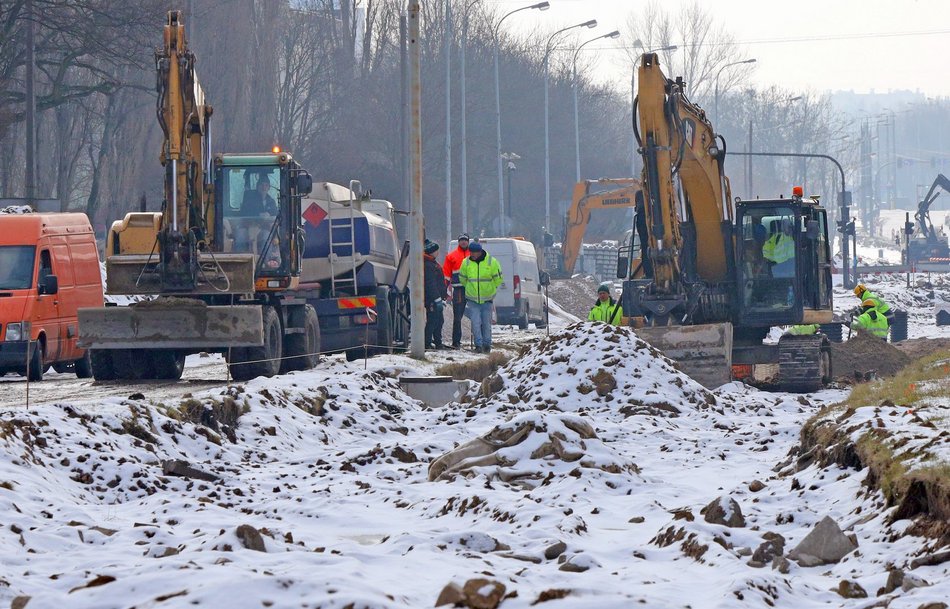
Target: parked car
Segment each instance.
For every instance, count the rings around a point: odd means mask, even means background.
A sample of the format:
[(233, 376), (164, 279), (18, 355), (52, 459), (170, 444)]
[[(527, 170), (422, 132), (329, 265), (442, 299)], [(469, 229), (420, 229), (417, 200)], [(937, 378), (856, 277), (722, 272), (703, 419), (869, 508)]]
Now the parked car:
[(0, 376), (12, 372), (27, 376), (32, 381), (39, 381), (50, 366), (60, 372), (71, 370), (80, 378), (91, 377), (90, 354), (77, 346), (79, 327), (76, 311), (81, 307), (103, 307), (103, 293), (98, 252), (93, 230), (86, 215), (79, 213), (18, 213), (0, 215)]
[(501, 267), (504, 279), (494, 300), (496, 320), (498, 324), (510, 324), (517, 325), (522, 329), (527, 329), (529, 323), (534, 323), (537, 328), (546, 327), (548, 320), (547, 305), (543, 288), (547, 283), (547, 274), (540, 270), (538, 258), (534, 245), (530, 242), (520, 238), (480, 238), (479, 242), (489, 254), (497, 259)]

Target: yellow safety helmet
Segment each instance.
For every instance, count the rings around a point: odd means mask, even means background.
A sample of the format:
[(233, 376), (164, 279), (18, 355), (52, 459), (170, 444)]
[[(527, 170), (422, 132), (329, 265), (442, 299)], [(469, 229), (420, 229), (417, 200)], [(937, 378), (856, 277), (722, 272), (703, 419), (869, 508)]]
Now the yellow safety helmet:
[(862, 306), (865, 307), (875, 308), (876, 304), (873, 300), (869, 299), (867, 299), (862, 302)]
[(858, 284), (854, 289), (853, 291), (855, 295), (859, 297), (866, 291), (866, 287), (862, 284)]

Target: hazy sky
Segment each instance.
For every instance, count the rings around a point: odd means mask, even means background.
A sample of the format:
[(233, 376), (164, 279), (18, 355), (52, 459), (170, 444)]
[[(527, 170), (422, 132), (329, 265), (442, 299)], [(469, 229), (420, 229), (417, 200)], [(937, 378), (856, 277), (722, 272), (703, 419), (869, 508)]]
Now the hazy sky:
[[(898, 89), (919, 90), (928, 96), (950, 96), (950, 0), (703, 0), (717, 20), (733, 33), (741, 45), (736, 58), (755, 57), (757, 61), (752, 77), (753, 84), (765, 86), (777, 84), (793, 89), (874, 91), (881, 92)], [(537, 29), (552, 32), (562, 27), (593, 18), (599, 21), (598, 29), (582, 31), (580, 42), (618, 28), (625, 33), (627, 18), (650, 0), (550, 0), (552, 7), (547, 11), (525, 11), (510, 17), (503, 28), (524, 32)], [(629, 81), (629, 75), (621, 60), (622, 51), (596, 50), (597, 58), (592, 70), (595, 78), (620, 83)], [(508, 11), (533, 2), (520, 0), (484, 0)], [(586, 48), (612, 47), (633, 42), (628, 35), (618, 40), (597, 41)], [(663, 0), (661, 5), (672, 12), (690, 0)]]

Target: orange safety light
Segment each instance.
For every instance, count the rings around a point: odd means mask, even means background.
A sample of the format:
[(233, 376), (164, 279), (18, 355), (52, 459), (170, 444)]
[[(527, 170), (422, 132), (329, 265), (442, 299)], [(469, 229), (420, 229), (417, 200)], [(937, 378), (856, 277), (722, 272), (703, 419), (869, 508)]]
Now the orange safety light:
[(281, 151), (280, 147), (275, 145), (274, 147), (273, 145), (272, 152), (275, 154), (277, 154), (281, 152)]
[(792, 193), (794, 197), (803, 197), (803, 187), (801, 186), (794, 186), (792, 190)]

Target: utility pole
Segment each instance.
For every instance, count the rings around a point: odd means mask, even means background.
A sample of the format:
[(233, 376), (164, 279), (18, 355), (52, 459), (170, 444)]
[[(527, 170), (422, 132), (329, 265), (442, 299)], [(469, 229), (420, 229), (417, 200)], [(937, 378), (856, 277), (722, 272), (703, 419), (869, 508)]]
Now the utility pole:
[[(460, 43), (460, 106), (461, 110), (460, 115), (461, 145), (460, 157), (461, 169), (461, 232), (467, 234), (468, 230), (467, 171), (467, 131), (466, 118), (467, 114), (466, 95), (466, 53), (468, 34), (468, 24), (470, 5), (468, 5), (463, 16), (462, 39)], [(448, 242), (444, 245), (448, 249)]]
[[(400, 91), (401, 95), (400, 102), (401, 152), (400, 156), (401, 164), (401, 198), (400, 209), (406, 212), (411, 199), (410, 186), (411, 180), (409, 130), (410, 117), (409, 104), (409, 71), (408, 48), (408, 13), (404, 10), (400, 15), (400, 70), (401, 74)], [(400, 215), (399, 219), (398, 234), (408, 236), (408, 227), (404, 216)]]
[(410, 138), (411, 185), (410, 228), (410, 283), (411, 323), (410, 356), (421, 360), (424, 356), (424, 329), (425, 323), (423, 261), (424, 221), (422, 208), (422, 139), (421, 116), (421, 56), (420, 33), (420, 0), (410, 0), (408, 11), (408, 46), (410, 81), (411, 130)]
[(452, 126), (451, 119), (451, 49), (452, 45), (451, 10), (451, 0), (445, 0), (444, 54), (445, 58), (445, 85), (446, 89), (445, 124), (445, 178), (446, 200), (446, 225), (445, 240), (443, 244), (443, 251), (448, 252), (448, 245), (451, 241), (452, 229), (452, 163), (451, 130)]
[(26, 145), (25, 157), (26, 162), (25, 177), (25, 187), (27, 203), (35, 208), (36, 188), (36, 162), (35, 157), (36, 149), (35, 100), (34, 78), (35, 66), (35, 58), (33, 0), (26, 0), (25, 7), (26, 37), (25, 93)]

